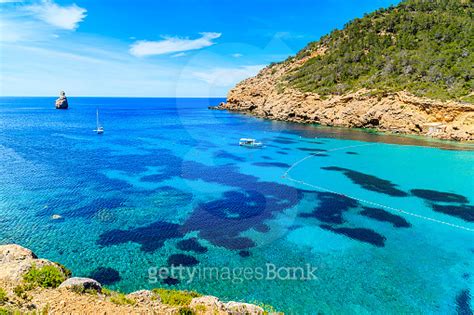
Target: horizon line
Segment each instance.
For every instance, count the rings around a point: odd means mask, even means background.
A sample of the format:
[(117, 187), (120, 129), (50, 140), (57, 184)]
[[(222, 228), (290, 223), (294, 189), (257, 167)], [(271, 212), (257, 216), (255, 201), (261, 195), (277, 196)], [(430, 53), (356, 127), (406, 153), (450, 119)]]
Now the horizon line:
[[(225, 98), (228, 96), (108, 96), (104, 95), (100, 96), (90, 96), (92, 95), (84, 96), (79, 95), (75, 96), (65, 96), (68, 98), (80, 97), (89, 98), (180, 98), (199, 99), (220, 98)], [(13, 97), (35, 98), (39, 98), (41, 97), (48, 98), (52, 97), (50, 98), (59, 97), (57, 96), (49, 96), (41, 95), (35, 96), (13, 95), (0, 95), (0, 98)]]

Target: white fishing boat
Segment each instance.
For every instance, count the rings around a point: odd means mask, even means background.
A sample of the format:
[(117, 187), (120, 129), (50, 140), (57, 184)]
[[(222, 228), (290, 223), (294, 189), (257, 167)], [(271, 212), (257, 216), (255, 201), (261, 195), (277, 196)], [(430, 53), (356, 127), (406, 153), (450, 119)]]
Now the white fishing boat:
[(262, 147), (263, 144), (260, 142), (256, 141), (256, 139), (248, 138), (242, 138), (239, 140), (239, 144), (240, 146), (253, 147)]
[(97, 125), (95, 130), (93, 131), (96, 132), (98, 134), (103, 134), (104, 132), (104, 128), (100, 125), (99, 120), (99, 113), (97, 108), (96, 115), (96, 123)]

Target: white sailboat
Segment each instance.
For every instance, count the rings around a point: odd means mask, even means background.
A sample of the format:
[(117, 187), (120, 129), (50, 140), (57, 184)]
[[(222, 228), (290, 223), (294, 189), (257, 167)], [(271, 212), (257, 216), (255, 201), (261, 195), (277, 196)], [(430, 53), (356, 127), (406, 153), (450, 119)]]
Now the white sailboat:
[(97, 108), (96, 115), (96, 121), (97, 127), (96, 125), (96, 130), (93, 131), (97, 133), (98, 134), (103, 134), (104, 132), (104, 128), (100, 125), (99, 120), (99, 113)]

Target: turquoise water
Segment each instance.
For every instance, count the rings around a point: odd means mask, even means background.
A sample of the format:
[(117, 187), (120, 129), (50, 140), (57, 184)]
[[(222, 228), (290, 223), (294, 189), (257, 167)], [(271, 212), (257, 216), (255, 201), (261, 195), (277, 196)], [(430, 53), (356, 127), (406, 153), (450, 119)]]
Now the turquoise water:
[[(0, 243), (17, 243), (30, 248), (38, 255), (67, 265), (76, 276), (93, 276), (109, 287), (127, 292), (161, 286), (195, 290), (227, 300), (256, 301), (272, 305), (288, 313), (364, 314), (369, 313), (472, 313), (474, 237), (474, 154), (471, 146), (406, 137), (376, 135), (358, 131), (275, 122), (219, 111), (208, 111), (207, 106), (217, 104), (221, 99), (71, 98), (69, 111), (53, 110), (54, 98), (0, 98)], [(149, 268), (180, 264), (190, 267), (265, 268), (267, 263), (280, 267), (315, 266), (317, 279), (301, 280), (229, 277), (193, 279), (168, 278), (157, 284), (149, 283)], [(237, 146), (240, 137), (255, 137), (266, 145), (258, 150)], [(97, 107), (106, 133), (101, 136), (94, 134)], [(54, 214), (62, 215), (62, 220), (52, 220)]]

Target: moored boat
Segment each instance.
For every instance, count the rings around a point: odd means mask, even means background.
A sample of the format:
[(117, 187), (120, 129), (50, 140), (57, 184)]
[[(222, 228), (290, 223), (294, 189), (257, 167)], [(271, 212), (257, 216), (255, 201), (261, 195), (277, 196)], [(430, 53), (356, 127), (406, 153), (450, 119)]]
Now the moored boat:
[(103, 134), (104, 132), (104, 128), (100, 125), (99, 120), (99, 113), (97, 109), (96, 114), (96, 129), (93, 131), (96, 132), (98, 134)]
[(248, 138), (242, 138), (239, 140), (239, 144), (240, 146), (253, 147), (262, 147), (263, 144), (260, 142), (256, 141), (256, 139)]

